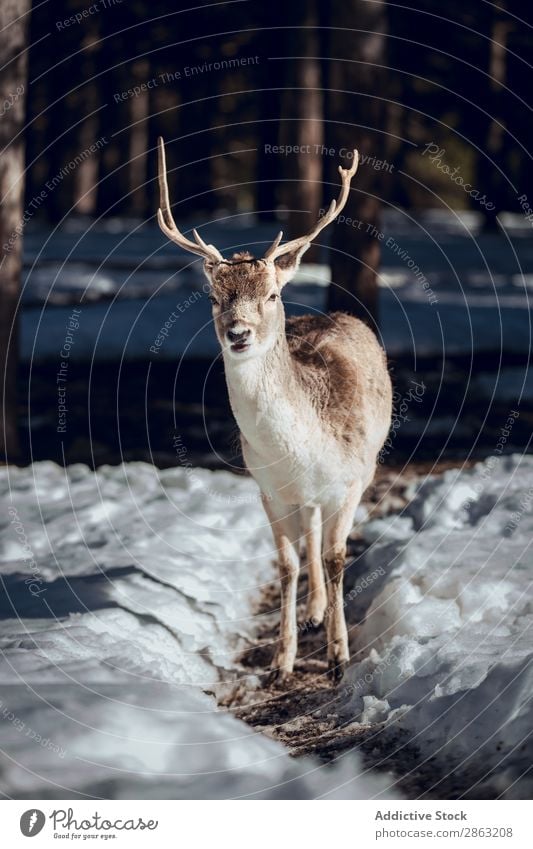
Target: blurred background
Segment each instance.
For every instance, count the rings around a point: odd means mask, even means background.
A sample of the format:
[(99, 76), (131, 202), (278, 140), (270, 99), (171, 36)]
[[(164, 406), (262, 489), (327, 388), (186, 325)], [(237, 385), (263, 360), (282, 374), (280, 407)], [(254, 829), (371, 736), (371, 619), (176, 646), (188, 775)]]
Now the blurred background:
[(58, 0), (36, 4), (3, 0), (0, 16), (1, 89), (0, 342), (4, 400), (2, 451), (15, 463), (49, 458), (61, 463), (115, 464), (123, 460), (146, 460), (162, 467), (185, 464), (238, 469), (242, 466), (199, 261), (166, 241), (157, 228), (156, 139), (165, 137), (172, 209), (183, 232), (195, 227), (227, 255), (242, 248), (261, 255), (281, 227), (288, 238), (304, 233), (338, 191), (338, 164), (347, 165), (354, 146), (362, 159), (343, 216), (320, 235), (283, 297), (289, 314), (343, 308), (375, 326), (388, 353), (395, 387), (396, 416), (382, 459), (385, 464), (453, 462), (529, 446), (533, 420), (533, 381), (528, 371), (531, 342), (530, 292), (533, 286), (533, 171), (530, 163), (532, 30), (529, 10), (520, 2), (418, 2), (415, 7), (377, 0), (201, 3), (190, 9), (159, 0)]

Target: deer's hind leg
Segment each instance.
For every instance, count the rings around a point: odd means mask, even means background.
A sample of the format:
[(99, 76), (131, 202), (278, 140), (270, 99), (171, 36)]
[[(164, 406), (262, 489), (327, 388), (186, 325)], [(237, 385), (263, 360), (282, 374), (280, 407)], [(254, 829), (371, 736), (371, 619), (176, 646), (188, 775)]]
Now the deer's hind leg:
[(300, 520), (298, 507), (286, 505), (273, 499), (263, 497), (263, 504), (270, 521), (277, 549), (281, 588), (281, 611), (279, 644), (274, 657), (269, 683), (285, 679), (292, 673), (297, 651), (297, 629), (296, 610), (297, 588), (299, 569), (299, 559), (298, 550), (300, 535)]
[(326, 612), (327, 652), (329, 673), (334, 682), (340, 681), (349, 660), (348, 636), (345, 617), (343, 590), (343, 579), (347, 546), (346, 542), (353, 523), (354, 514), (362, 495), (363, 489), (360, 484), (354, 484), (342, 508), (329, 511), (323, 507), (324, 520), (323, 525), (323, 558), (327, 581), (328, 606)]
[(300, 522), (302, 538), (305, 544), (305, 556), (304, 563), (307, 567), (308, 577), (308, 593), (306, 603), (305, 622), (317, 627), (323, 621), (327, 603), (327, 596), (323, 570), (321, 545), (322, 537), (322, 525), (321, 508), (317, 506), (300, 508)]

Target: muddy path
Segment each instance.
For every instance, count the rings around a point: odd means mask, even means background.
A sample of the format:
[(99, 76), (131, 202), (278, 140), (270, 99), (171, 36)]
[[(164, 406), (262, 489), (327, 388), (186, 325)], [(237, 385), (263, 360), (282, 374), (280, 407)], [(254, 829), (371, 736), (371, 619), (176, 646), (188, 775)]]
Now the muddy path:
[[(240, 660), (245, 676), (241, 683), (219, 699), (219, 703), (255, 730), (283, 744), (294, 758), (310, 754), (325, 763), (335, 762), (357, 749), (365, 767), (386, 772), (390, 777), (390, 786), (410, 798), (466, 798), (479, 777), (467, 771), (460, 774), (444, 771), (434, 758), (423, 758), (418, 750), (397, 732), (393, 733), (381, 723), (363, 726), (352, 720), (338, 721), (338, 699), (342, 698), (343, 682), (335, 688), (328, 679), (324, 627), (310, 628), (303, 621), (308, 577), (303, 573), (299, 580), (298, 594), (299, 640), (298, 656), (291, 682), (285, 685), (267, 683), (268, 672), (278, 635), (280, 598), (279, 584), (273, 583), (266, 587), (257, 609), (258, 626), (255, 644), (243, 653)], [(409, 486), (429, 470), (420, 463), (399, 473), (381, 469), (363, 501), (372, 518), (401, 511), (409, 501)], [(358, 594), (356, 605), (350, 605), (348, 623), (352, 661), (362, 660), (363, 656), (358, 648), (358, 630), (373, 599), (387, 579), (387, 564), (383, 564), (385, 575), (372, 583), (368, 590)], [(349, 542), (344, 586), (347, 591), (369, 573), (364, 558), (369, 545), (355, 535)], [(430, 471), (439, 474), (457, 464), (444, 463)], [(249, 685), (254, 679), (260, 682), (257, 687)]]

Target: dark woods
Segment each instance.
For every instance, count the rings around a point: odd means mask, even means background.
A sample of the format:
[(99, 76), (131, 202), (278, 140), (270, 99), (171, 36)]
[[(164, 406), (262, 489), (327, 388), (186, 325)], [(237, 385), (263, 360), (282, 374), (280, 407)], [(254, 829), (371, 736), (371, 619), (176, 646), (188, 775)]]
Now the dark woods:
[[(32, 200), (50, 180), (54, 187), (40, 213), (55, 224), (72, 214), (153, 216), (156, 205), (155, 140), (160, 133), (169, 141), (170, 188), (180, 213), (225, 211), (231, 214), (254, 210), (271, 219), (280, 208), (310, 211), (289, 214), (289, 231), (301, 231), (322, 206), (322, 181), (334, 181), (340, 151), (357, 146), (368, 159), (358, 178), (358, 190), (366, 196), (365, 221), (378, 215), (368, 197), (372, 190), (391, 205), (434, 207), (440, 200), (460, 209), (473, 204), (464, 191), (421, 157), (419, 147), (431, 142), (460, 164), (465, 180), (482, 187), (496, 208), (485, 211), (489, 227), (498, 211), (516, 206), (513, 184), (531, 185), (527, 139), (530, 92), (525, 71), (532, 52), (528, 29), (510, 14), (520, 14), (520, 4), (448, 3), (445, 16), (440, 4), (426, 0), (413, 11), (392, 3), (351, 0), (337, 4), (298, 0), (289, 4), (244, 2), (195, 5), (190, 11), (173, 3), (98, 0), (94, 3), (63, 1), (36, 5), (31, 14), (29, 65), (26, 197)], [(86, 157), (80, 166), (68, 168), (79, 157)]]
[[(348, 165), (355, 146), (362, 158), (344, 214), (349, 226), (331, 227), (305, 257), (331, 266), (331, 282), (322, 307), (350, 311), (381, 327), (377, 308), (387, 287), (378, 288), (378, 268), (396, 264), (404, 274), (410, 261), (429, 288), (442, 281), (438, 246), (401, 240), (384, 249), (382, 214), (403, 210), (394, 221), (415, 220), (420, 210), (470, 210), (480, 217), (484, 237), (497, 231), (501, 210), (529, 215), (533, 190), (529, 146), (531, 95), (528, 72), (533, 58), (533, 39), (519, 0), (493, 3), (423, 0), (414, 7), (377, 0), (258, 2), (247, 0), (183, 5), (161, 0), (57, 0), (32, 4), (3, 0), (1, 14), (2, 161), (1, 166), (0, 364), (4, 415), (0, 424), (1, 455), (28, 460), (30, 445), (19, 446), (20, 421), (28, 420), (28, 431), (42, 427), (35, 442), (41, 456), (70, 461), (92, 457), (88, 439), (85, 360), (72, 369), (68, 384), (74, 398), (74, 374), (79, 375), (79, 416), (69, 429), (70, 446), (64, 459), (50, 411), (56, 363), (29, 364), (29, 352), (17, 362), (21, 283), (48, 263), (70, 261), (69, 249), (41, 250), (52, 230), (91, 235), (89, 270), (115, 262), (133, 268), (164, 247), (154, 219), (157, 207), (156, 140), (161, 134), (167, 142), (169, 188), (176, 220), (221, 232), (235, 224), (258, 238), (272, 238), (280, 227), (290, 239), (308, 230), (338, 191), (338, 164)], [(133, 377), (121, 383), (127, 387), (123, 431), (132, 446), (127, 458), (144, 457), (146, 436), (138, 420), (138, 366), (129, 362)], [(459, 405), (466, 360), (447, 378), (445, 397), (439, 389), (440, 359), (430, 363), (443, 416)], [(102, 445), (110, 439), (106, 413), (117, 397), (118, 378), (99, 381), (91, 412), (100, 404)], [(104, 227), (116, 234), (148, 233), (132, 256), (133, 237), (117, 261), (99, 242)], [(205, 377), (205, 363), (176, 383), (183, 404), (205, 403), (199, 393)], [(150, 375), (161, 375), (156, 395), (166, 403), (173, 390), (174, 362), (155, 363)], [(219, 407), (222, 381), (213, 388), (214, 420), (227, 420), (228, 411)], [(156, 429), (168, 444), (169, 412), (166, 408)], [(510, 280), (514, 258), (496, 256), (495, 269), (505, 268)], [(123, 445), (100, 452), (105, 461), (122, 455)], [(490, 368), (501, 365), (500, 351), (491, 350)], [(36, 305), (25, 301), (27, 327)], [(149, 402), (150, 415), (158, 415), (163, 406)], [(407, 379), (415, 366), (408, 351)], [(477, 415), (478, 400), (471, 398), (472, 413)], [(46, 314), (53, 321), (53, 303)]]

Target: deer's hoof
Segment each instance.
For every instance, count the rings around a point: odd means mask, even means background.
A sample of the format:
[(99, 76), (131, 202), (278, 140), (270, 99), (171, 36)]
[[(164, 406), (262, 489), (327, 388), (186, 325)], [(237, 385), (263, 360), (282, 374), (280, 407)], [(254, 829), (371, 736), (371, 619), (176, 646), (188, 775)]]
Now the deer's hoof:
[(347, 661), (331, 659), (328, 662), (328, 676), (334, 685), (338, 684), (342, 679), (344, 675), (345, 670), (347, 666)]
[(273, 668), (267, 676), (265, 683), (266, 688), (274, 686), (278, 688), (287, 686), (291, 682), (292, 673), (282, 668)]
[(308, 631), (314, 632), (317, 631), (322, 627), (324, 616), (311, 613), (306, 613), (305, 617), (303, 621), (300, 626), (301, 632)]
[(325, 595), (323, 596), (315, 594), (311, 594), (307, 601), (305, 613), (304, 625), (311, 630), (317, 630), (322, 624), (324, 620), (327, 603)]

